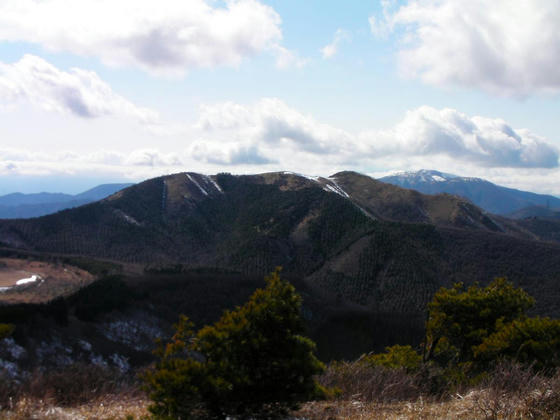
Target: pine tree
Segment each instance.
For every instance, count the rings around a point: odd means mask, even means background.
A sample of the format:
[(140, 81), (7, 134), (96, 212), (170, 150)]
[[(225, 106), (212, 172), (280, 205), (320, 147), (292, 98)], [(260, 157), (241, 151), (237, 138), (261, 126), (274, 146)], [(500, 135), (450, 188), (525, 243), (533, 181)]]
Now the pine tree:
[(145, 376), (153, 403), (150, 409), (156, 417), (169, 419), (224, 418), (228, 416), (238, 417), (273, 418), (297, 407), (299, 403), (322, 395), (324, 391), (312, 377), (324, 369), (323, 365), (313, 354), (315, 346), (311, 340), (303, 336), (305, 328), (300, 314), (301, 298), (289, 282), (281, 280), (278, 269), (266, 278), (267, 285), (265, 289), (258, 289), (244, 305), (232, 311), (226, 311), (215, 324), (204, 327), (194, 334), (192, 324), (186, 317), (182, 317), (176, 327), (176, 332), (172, 340), (164, 346), (160, 345), (157, 354), (159, 358), (155, 368)]

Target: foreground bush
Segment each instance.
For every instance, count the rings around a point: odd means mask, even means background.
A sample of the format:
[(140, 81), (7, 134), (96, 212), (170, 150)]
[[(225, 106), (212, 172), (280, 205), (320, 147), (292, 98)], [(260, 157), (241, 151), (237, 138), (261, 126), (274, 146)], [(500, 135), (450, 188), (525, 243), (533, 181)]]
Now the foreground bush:
[(497, 331), (488, 337), (478, 346), (474, 348), (476, 359), (490, 361), (500, 359), (509, 358), (525, 364), (532, 364), (537, 370), (548, 369), (553, 369), (560, 366), (560, 320), (536, 317), (517, 320), (503, 326)]
[(402, 368), (409, 372), (417, 371), (421, 367), (422, 357), (409, 345), (395, 345), (386, 348), (386, 353), (370, 354), (362, 358), (362, 362), (375, 366), (382, 366), (393, 369)]
[(497, 278), (486, 287), (481, 287), (476, 284), (466, 289), (462, 283), (455, 284), (451, 289), (442, 288), (435, 294), (433, 299), (428, 306), (429, 316), (426, 324), (425, 355), (426, 360), (434, 359), (441, 363), (459, 363), (470, 362), (474, 360), (474, 348), (482, 343), (487, 337), (496, 332), (506, 324), (525, 317), (526, 311), (533, 306), (535, 300), (520, 288), (516, 288), (504, 278)]
[(303, 337), (304, 325), (300, 315), (301, 298), (297, 295), (293, 286), (281, 280), (278, 270), (266, 278), (267, 288), (257, 290), (245, 305), (233, 311), (226, 311), (219, 321), (193, 334), (191, 323), (183, 316), (176, 327), (176, 333), (171, 341), (157, 350), (159, 360), (154, 369), (148, 372), (145, 377), (152, 403), (150, 410), (156, 417), (164, 419), (219, 419), (228, 416), (239, 417), (272, 418), (283, 414), (297, 407), (298, 403), (322, 396), (323, 390), (312, 378), (325, 368), (313, 354), (315, 346), (308, 338)]

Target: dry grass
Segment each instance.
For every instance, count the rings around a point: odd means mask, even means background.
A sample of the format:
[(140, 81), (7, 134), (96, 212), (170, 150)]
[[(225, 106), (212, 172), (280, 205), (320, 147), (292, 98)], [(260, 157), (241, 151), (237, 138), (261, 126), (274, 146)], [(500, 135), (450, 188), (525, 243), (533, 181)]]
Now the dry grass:
[(501, 363), (477, 385), (459, 393), (450, 394), (450, 387), (434, 393), (434, 382), (442, 383), (441, 378), (437, 379), (437, 372), (423, 371), (411, 375), (402, 370), (393, 370), (368, 365), (359, 362), (332, 364), (319, 379), (323, 385), (338, 387), (340, 391), (338, 401), (314, 402), (307, 403), (296, 415), (310, 420), (331, 420), (354, 419), (366, 420), (381, 419), (470, 419), (474, 420), (529, 419), (560, 419), (560, 372), (550, 376), (534, 372), (531, 367), (523, 367), (510, 363)]
[[(532, 369), (511, 364), (501, 364), (478, 385), (460, 393), (448, 394), (433, 394), (422, 380), (426, 378), (426, 373), (415, 374), (369, 366), (358, 362), (331, 365), (319, 379), (323, 384), (338, 387), (340, 391), (335, 400), (305, 403), (300, 410), (292, 414), (294, 418), (312, 420), (442, 419), (475, 420), (539, 419), (560, 419), (560, 374), (550, 376), (534, 373)], [(37, 419), (54, 420), (87, 419), (140, 420), (149, 418), (148, 407), (149, 401), (136, 382), (129, 382), (106, 377), (107, 372), (96, 376), (93, 371), (82, 373), (75, 371), (35, 378), (15, 396), (6, 400), (0, 410), (0, 419), (12, 420)]]
[(483, 413), (487, 419), (516, 418), (560, 419), (560, 371), (550, 377), (534, 373), (531, 368), (524, 368), (517, 365), (503, 363), (497, 366), (495, 370), (483, 381), (478, 391), (473, 393), (473, 400), (476, 406), (476, 410)]
[(144, 397), (133, 397), (127, 394), (118, 394), (116, 395), (108, 395), (101, 399), (70, 407), (64, 407), (55, 405), (47, 401), (28, 398), (23, 398), (13, 404), (0, 412), (0, 420), (25, 420), (29, 419), (48, 420), (126, 420), (134, 419), (139, 420), (149, 418), (147, 409), (148, 403)]
[(316, 402), (308, 403), (294, 415), (311, 420), (344, 420), (349, 419), (370, 420), (387, 419), (385, 420), (432, 419), (464, 419), (472, 420), (485, 419), (485, 417), (476, 415), (473, 411), (475, 403), (467, 398), (457, 398), (442, 402), (427, 402), (421, 398), (412, 402), (385, 403), (373, 402), (365, 403), (357, 400), (329, 402)]
[[(356, 400), (344, 400), (306, 403), (300, 410), (292, 414), (295, 418), (311, 420), (417, 420), (444, 419), (471, 420), (508, 419), (559, 419), (559, 412), (542, 415), (532, 415), (521, 406), (511, 405), (519, 403), (508, 399), (501, 400), (504, 406), (511, 404), (508, 409), (499, 413), (495, 418), (480, 408), (480, 401), (488, 398), (486, 391), (473, 391), (464, 396), (457, 395), (441, 402), (429, 402), (421, 398), (415, 401), (407, 401), (391, 403), (367, 402)], [(14, 404), (12, 408), (0, 413), (0, 420), (22, 420), (26, 419), (53, 420), (57, 419), (64, 420), (140, 420), (149, 418), (147, 407), (149, 403), (145, 397), (131, 397), (127, 395), (113, 395), (88, 403), (70, 407), (56, 406), (40, 400), (23, 399)]]
[(346, 400), (357, 400), (369, 403), (390, 403), (404, 401), (414, 401), (420, 398), (434, 400), (440, 397), (431, 390), (429, 372), (425, 371), (412, 374), (403, 369), (392, 369), (381, 366), (376, 366), (359, 360), (354, 362), (335, 362), (330, 364), (326, 370), (318, 379), (321, 385), (331, 389), (337, 389), (339, 399)]
[(15, 420), (26, 419), (124, 419), (128, 415), (133, 415), (137, 419), (147, 415), (147, 403), (145, 394), (141, 391), (138, 379), (132, 375), (124, 375), (116, 370), (90, 365), (83, 365), (77, 364), (61, 370), (46, 372), (36, 372), (28, 379), (20, 383), (10, 383), (6, 380), (0, 380), (0, 419), (11, 419)]

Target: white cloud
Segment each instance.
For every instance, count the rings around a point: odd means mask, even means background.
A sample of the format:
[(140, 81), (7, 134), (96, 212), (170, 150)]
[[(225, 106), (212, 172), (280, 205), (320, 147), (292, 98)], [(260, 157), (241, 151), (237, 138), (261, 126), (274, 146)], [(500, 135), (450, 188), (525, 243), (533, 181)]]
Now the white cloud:
[(254, 144), (239, 145), (234, 143), (222, 144), (217, 144), (212, 141), (199, 141), (194, 143), (191, 147), (189, 155), (196, 160), (200, 162), (217, 165), (237, 166), (242, 165), (265, 165), (278, 162), (273, 159), (264, 156), (257, 146)]
[[(202, 107), (199, 119), (195, 126), (203, 131), (205, 140), (196, 142), (197, 156), (203, 156), (207, 153), (211, 154), (220, 149), (227, 150), (226, 155), (231, 158), (219, 158), (223, 161), (235, 162), (234, 156), (254, 156), (253, 162), (267, 163), (278, 160), (280, 155), (284, 153), (287, 158), (295, 153), (308, 156), (315, 155), (319, 156), (337, 153), (348, 153), (352, 145), (352, 137), (348, 132), (320, 123), (310, 116), (293, 109), (278, 99), (266, 98), (251, 106), (246, 106), (229, 102), (220, 104)], [(216, 147), (209, 147), (210, 142)]]
[(384, 16), (380, 18), (374, 16), (370, 17), (370, 25), (373, 33), (382, 36), (392, 30), (399, 36), (402, 43), (398, 56), (401, 71), (405, 76), (421, 78), (426, 83), (437, 85), (456, 85), (480, 89), (501, 95), (524, 96), (535, 93), (560, 93), (560, 32), (557, 27), (560, 20), (560, 1), (524, 0), (513, 3), (508, 0), (485, 1), (481, 0), (408, 0), (405, 5), (391, 9), (388, 1), (384, 6)]
[(107, 83), (100, 79), (95, 72), (74, 68), (67, 72), (60, 70), (46, 61), (36, 56), (26, 54), (22, 59), (12, 64), (0, 63), (0, 103), (13, 105), (19, 102), (25, 101), (46, 110), (72, 114), (84, 118), (91, 118), (107, 116), (126, 117), (147, 125), (156, 125), (160, 123), (158, 113), (149, 109), (137, 106), (115, 93)]
[(203, 106), (198, 119), (190, 128), (189, 135), (180, 135), (157, 148), (142, 144), (131, 150), (91, 150), (83, 153), (32, 151), (15, 148), (0, 149), (0, 174), (120, 174), (132, 179), (138, 179), (186, 170), (213, 173), (225, 170), (240, 173), (252, 173), (279, 170), (290, 170), (302, 173), (328, 175), (341, 170), (354, 170), (379, 176), (389, 171), (428, 168), (469, 176), (478, 176), (504, 185), (541, 192), (558, 194), (559, 164), (559, 149), (550, 142), (525, 129), (515, 129), (502, 120), (464, 114), (452, 109), (437, 109), (425, 106), (408, 112), (400, 122), (387, 129), (354, 133), (320, 122), (314, 118), (290, 107), (278, 99), (268, 98), (249, 105), (230, 102)]
[(298, 55), (293, 51), (279, 45), (277, 45), (272, 48), (272, 52), (276, 55), (276, 66), (281, 69), (297, 68), (301, 68), (305, 66), (309, 63), (309, 60)]
[(161, 0), (157, 2), (149, 0), (41, 0), (0, 0), (0, 40), (36, 43), (54, 51), (67, 51), (78, 55), (99, 57), (104, 63), (113, 66), (129, 66), (140, 67), (153, 73), (182, 74), (188, 69), (221, 66), (238, 66), (244, 58), (278, 47), (281, 40), (281, 18), (272, 7), (263, 4), (257, 0), (227, 0), (222, 7), (212, 0)]
[(381, 19), (373, 15), (369, 17), (368, 21), (369, 23), (371, 32), (377, 37), (384, 38), (389, 35), (392, 29), (392, 20), (391, 16), (394, 11), (396, 4), (395, 0), (382, 0), (380, 1), (382, 8), (382, 14)]
[(256, 147), (267, 157), (278, 159), (284, 149), (289, 159), (295, 153), (319, 156), (338, 162), (362, 162), (389, 157), (422, 157), (443, 156), (482, 167), (551, 168), (559, 166), (559, 150), (548, 141), (524, 129), (514, 129), (503, 120), (476, 116), (472, 117), (452, 109), (436, 109), (426, 106), (408, 112), (403, 120), (390, 129), (364, 132), (354, 134), (317, 121), (312, 117), (301, 113), (277, 99), (263, 99), (254, 105), (246, 106), (229, 102), (211, 106), (202, 107), (200, 117), (196, 127), (204, 132), (204, 147), (208, 150), (209, 144), (216, 143), (215, 149), (225, 148), (231, 150), (241, 144)]
[(341, 43), (350, 39), (350, 36), (347, 31), (341, 30), (343, 29), (338, 29), (335, 33), (334, 37), (332, 42), (321, 49), (321, 52), (324, 59), (329, 59), (335, 56), (338, 52)]
[(125, 166), (179, 166), (183, 164), (182, 158), (176, 153), (163, 153), (156, 149), (142, 149), (134, 150), (128, 153), (120, 152), (109, 150), (100, 150), (90, 153), (78, 153), (70, 151), (65, 151), (49, 153), (39, 152), (34, 152), (27, 150), (19, 150), (12, 148), (0, 149), (0, 162), (23, 163), (44, 161), (46, 163), (58, 163), (63, 167), (68, 164), (82, 165)]
[(182, 160), (176, 153), (162, 153), (158, 150), (154, 149), (142, 149), (140, 150), (136, 150), (129, 154), (123, 161), (124, 165), (145, 166), (155, 167), (176, 166), (182, 165)]
[(548, 141), (524, 129), (514, 129), (502, 120), (477, 116), (471, 117), (452, 109), (443, 109), (439, 110), (426, 106), (407, 112), (404, 119), (391, 129), (359, 134), (362, 141), (371, 145), (371, 153), (376, 156), (398, 155), (403, 156), (424, 156), (445, 155), (457, 161), (469, 162), (480, 167), (505, 167), (550, 168), (559, 167), (559, 149)]

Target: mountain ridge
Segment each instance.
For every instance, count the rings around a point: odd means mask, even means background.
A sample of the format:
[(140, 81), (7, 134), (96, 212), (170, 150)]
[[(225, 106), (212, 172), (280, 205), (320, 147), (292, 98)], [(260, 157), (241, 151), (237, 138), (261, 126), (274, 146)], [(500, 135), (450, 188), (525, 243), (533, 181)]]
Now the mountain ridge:
[(4, 246), (34, 251), (86, 256), (138, 264), (153, 269), (180, 266), (185, 269), (212, 268), (258, 276), (268, 273), (277, 266), (283, 266), (286, 274), (303, 279), (310, 288), (380, 312), (423, 311), (432, 294), (441, 286), (448, 286), (457, 281), (485, 283), (496, 276), (508, 276), (515, 282), (528, 284), (528, 290), (541, 297), (541, 310), (549, 314), (560, 313), (560, 297), (556, 291), (560, 266), (560, 245), (547, 227), (530, 225), (489, 214), (462, 198), (446, 194), (431, 196), (384, 183), (354, 172), (339, 172), (329, 177), (312, 177), (283, 172), (235, 176), (227, 174), (209, 175), (187, 172), (151, 179), (124, 189), (100, 201), (39, 218), (0, 221), (0, 243)]
[(119, 184), (102, 184), (75, 195), (60, 193), (49, 193), (45, 192), (28, 194), (18, 193), (13, 193), (0, 196), (0, 218), (6, 218), (10, 219), (21, 218), (38, 217), (49, 214), (69, 208), (77, 207), (88, 203), (102, 199), (122, 189), (132, 185), (131, 183)]
[(481, 178), (465, 177), (449, 174), (433, 170), (421, 170), (417, 171), (403, 172), (379, 178), (380, 181), (419, 191), (426, 194), (448, 193), (461, 196), (468, 199), (478, 206), (483, 208), (490, 213), (506, 215), (530, 206), (546, 206), (560, 208), (560, 199), (551, 195), (540, 194), (499, 186)]

